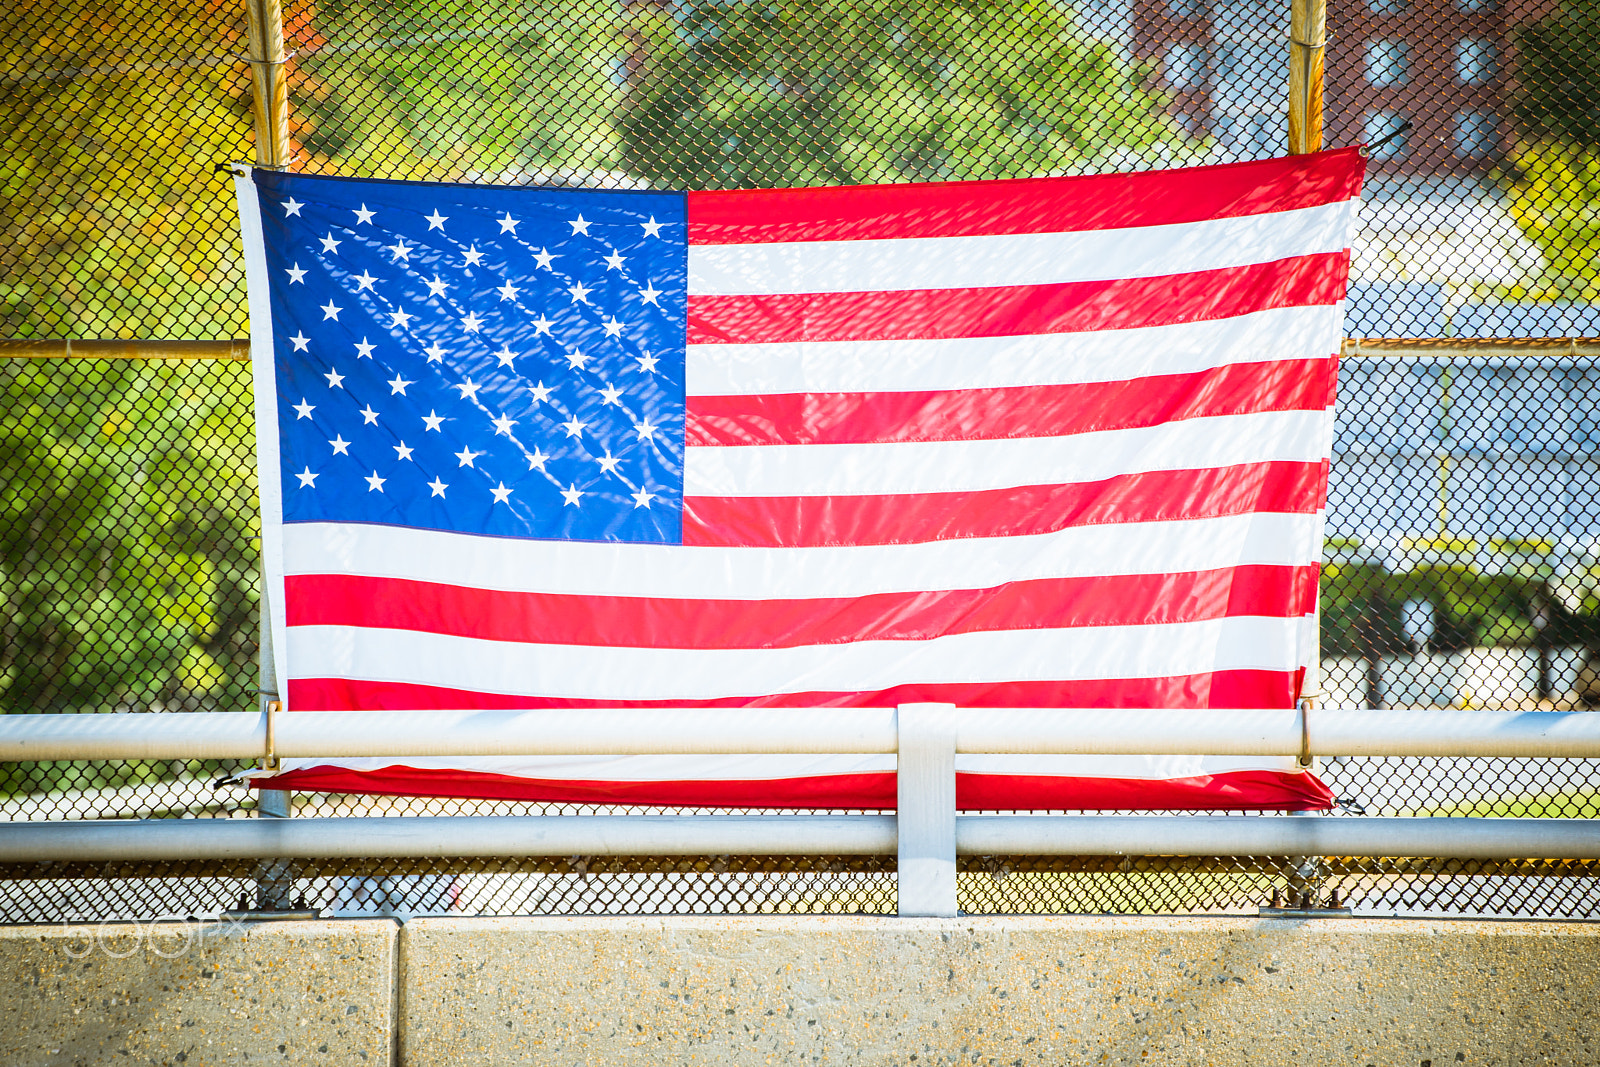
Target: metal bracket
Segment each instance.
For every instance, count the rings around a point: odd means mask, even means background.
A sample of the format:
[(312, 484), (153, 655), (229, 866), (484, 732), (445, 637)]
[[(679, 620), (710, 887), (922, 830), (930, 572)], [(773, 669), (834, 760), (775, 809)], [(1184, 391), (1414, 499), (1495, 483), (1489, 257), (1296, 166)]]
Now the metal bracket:
[(280, 702), (276, 700), (270, 700), (266, 702), (265, 744), (265, 751), (262, 764), (264, 769), (275, 771), (279, 769), (281, 763), (275, 751), (275, 725), (276, 715), (280, 708)]
[(1310, 698), (1297, 701), (1301, 728), (1301, 744), (1298, 759), (1299, 765), (1304, 768), (1310, 768), (1315, 760), (1310, 751), (1309, 726), (1309, 713), (1315, 702)]

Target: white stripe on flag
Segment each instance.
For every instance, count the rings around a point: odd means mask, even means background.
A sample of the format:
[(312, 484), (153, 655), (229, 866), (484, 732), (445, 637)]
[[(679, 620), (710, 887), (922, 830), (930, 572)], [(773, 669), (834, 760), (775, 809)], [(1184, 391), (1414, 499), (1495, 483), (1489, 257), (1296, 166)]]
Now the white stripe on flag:
[(909, 544), (807, 548), (699, 547), (522, 540), (362, 524), (296, 523), (283, 527), (292, 574), (344, 574), (406, 579), (502, 591), (692, 599), (782, 599), (862, 596), (879, 593), (994, 587), (1011, 581), (1206, 570), (1244, 565), (1304, 565), (1320, 560), (1320, 515), (1255, 513), (1197, 520), (1083, 526), (1029, 536), (943, 540)]
[(1270, 412), (1200, 418), (1148, 427), (1084, 433), (1063, 437), (890, 443), (700, 447), (685, 450), (685, 496), (808, 496), (936, 493), (1096, 481), (1124, 474), (1208, 468), (1267, 461), (1318, 462), (1325, 456), (1325, 410)]
[(1235, 267), (1321, 253), (1339, 252), (1347, 248), (1351, 209), (1348, 201), (1282, 212), (1159, 226), (1063, 233), (689, 246), (689, 292), (695, 296), (790, 294), (1012, 286), (1161, 276)]
[[(839, 774), (892, 773), (897, 765), (894, 755), (866, 754), (776, 754), (768, 755), (662, 755), (504, 757), (406, 757), (403, 765), (424, 770), (460, 770), (525, 778), (642, 782), (682, 780), (765, 780)], [(1202, 756), (1074, 755), (996, 755), (960, 754), (955, 757), (958, 772), (1021, 775), (1044, 774), (1162, 780), (1262, 769), (1296, 771), (1294, 758)], [(394, 758), (286, 759), (286, 768), (334, 765), (358, 771), (377, 771), (396, 764)], [(750, 715), (783, 715), (783, 709), (755, 709)]]
[(951, 339), (690, 345), (687, 357), (688, 396), (752, 395), (815, 392), (895, 392), (1083, 384), (1204, 371), (1227, 365), (1329, 357), (1336, 349), (1343, 316), (1342, 305), (1269, 309), (1231, 318), (1112, 331)]
[(536, 694), (557, 698), (608, 700), (700, 700), (785, 692), (877, 690), (915, 679), (924, 684), (1162, 677), (1243, 669), (1286, 671), (1298, 668), (1314, 618), (1276, 619), (1249, 616), (1170, 624), (960, 633), (921, 641), (877, 641), (767, 649), (660, 649), (502, 642), (410, 631), (323, 626), (290, 627), (289, 644), (297, 678), (376, 679), (502, 694)]

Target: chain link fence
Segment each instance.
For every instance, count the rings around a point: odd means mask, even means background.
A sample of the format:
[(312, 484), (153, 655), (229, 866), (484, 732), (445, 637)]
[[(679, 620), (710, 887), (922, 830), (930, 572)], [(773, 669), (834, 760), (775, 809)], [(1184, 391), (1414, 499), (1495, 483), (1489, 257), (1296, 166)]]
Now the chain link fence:
[[(1011, 177), (1222, 162), (1283, 152), (1288, 5), (1228, 0), (793, 2), (290, 0), (284, 7), (293, 167), (308, 172), (521, 184), (706, 188)], [(1322, 593), (1326, 701), (1342, 706), (1572, 709), (1600, 704), (1600, 369), (1594, 356), (1350, 357), (1343, 366)], [(0, 706), (13, 712), (242, 710), (254, 706), (258, 551), (249, 366), (241, 360), (0, 359)], [(1578, 0), (1506, 7), (1494, 0), (1336, 0), (1328, 14), (1327, 143), (1377, 141), (1356, 249), (1347, 332), (1357, 337), (1599, 336), (1600, 73), (1591, 54), (1600, 21)], [(180, 5), (24, 0), (0, 12), (0, 337), (206, 339), (245, 335), (244, 281), (232, 195), (214, 164), (253, 155), (245, 16), (240, 0), (192, 0)], [(254, 863), (0, 869), (0, 922), (210, 913), (250, 900), (263, 877), (293, 879), (295, 897), (337, 912), (893, 912), (893, 861), (822, 857), (574, 858), (546, 862), (340, 861), (265, 872)], [(1600, 906), (1592, 863), (1505, 861), (973, 857), (962, 861), (961, 904), (968, 913), (1242, 911), (1305, 890), (1370, 912), (1594, 917)], [(1343, 759), (1321, 770), (1348, 810), (1370, 814), (1594, 817), (1600, 781), (1590, 760)], [(0, 764), (0, 819), (250, 817), (255, 804), (222, 764)], [(297, 814), (579, 813), (565, 806), (301, 795)]]

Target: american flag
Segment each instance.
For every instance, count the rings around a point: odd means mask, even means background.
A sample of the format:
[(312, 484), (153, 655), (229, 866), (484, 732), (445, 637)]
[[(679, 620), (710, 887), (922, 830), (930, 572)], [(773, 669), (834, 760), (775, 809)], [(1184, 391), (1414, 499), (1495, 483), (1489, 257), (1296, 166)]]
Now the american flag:
[[(1136, 174), (899, 186), (691, 193), (427, 184), (257, 172), (236, 179), (249, 269), (266, 564), (278, 672), (288, 710), (739, 706), (769, 716), (789, 707), (940, 701), (967, 707), (1290, 707), (1311, 657), (1337, 353), (1361, 158), (1344, 150), (1286, 159)], [(270, 782), (278, 788), (679, 804), (893, 806), (893, 757), (814, 756), (305, 760)], [(1327, 807), (1327, 788), (1286, 759), (963, 756), (958, 761), (958, 803), (969, 808)]]

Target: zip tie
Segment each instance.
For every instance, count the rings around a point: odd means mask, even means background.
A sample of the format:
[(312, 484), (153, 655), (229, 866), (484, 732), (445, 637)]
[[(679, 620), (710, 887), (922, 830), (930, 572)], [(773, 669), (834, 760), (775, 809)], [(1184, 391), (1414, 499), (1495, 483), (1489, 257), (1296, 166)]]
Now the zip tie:
[(238, 61), (254, 65), (263, 65), (270, 66), (283, 65), (287, 63), (298, 55), (298, 49), (288, 51), (282, 59), (273, 60), (261, 59), (245, 54), (236, 54), (234, 58)]

